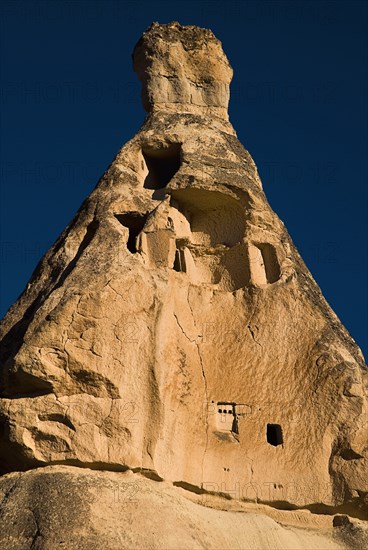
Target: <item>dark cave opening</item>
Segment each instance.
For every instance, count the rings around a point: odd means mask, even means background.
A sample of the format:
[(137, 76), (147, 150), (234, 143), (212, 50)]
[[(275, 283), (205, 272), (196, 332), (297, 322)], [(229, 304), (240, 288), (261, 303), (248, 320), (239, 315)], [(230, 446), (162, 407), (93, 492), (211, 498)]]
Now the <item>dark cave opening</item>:
[(275, 446), (282, 445), (283, 443), (283, 438), (282, 429), (280, 425), (278, 424), (267, 424), (267, 429), (266, 433), (267, 437), (267, 442), (271, 445)]
[(115, 214), (116, 219), (125, 227), (129, 229), (129, 234), (127, 242), (127, 246), (128, 250), (132, 253), (137, 253), (137, 238), (140, 232), (142, 231), (147, 219), (148, 215), (137, 212), (128, 212), (121, 214)]
[(144, 188), (154, 190), (165, 188), (169, 182), (180, 168), (181, 162), (181, 146), (177, 142), (168, 146), (157, 149), (151, 148), (143, 148), (142, 152), (148, 171), (144, 184)]

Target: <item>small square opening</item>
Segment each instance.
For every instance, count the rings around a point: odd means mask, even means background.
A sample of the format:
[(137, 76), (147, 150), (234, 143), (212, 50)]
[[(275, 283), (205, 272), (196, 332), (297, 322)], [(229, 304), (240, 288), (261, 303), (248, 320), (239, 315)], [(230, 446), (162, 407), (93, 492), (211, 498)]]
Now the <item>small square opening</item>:
[(267, 437), (267, 441), (270, 445), (275, 446), (282, 445), (283, 443), (283, 437), (281, 425), (277, 424), (267, 424), (267, 428), (266, 433)]

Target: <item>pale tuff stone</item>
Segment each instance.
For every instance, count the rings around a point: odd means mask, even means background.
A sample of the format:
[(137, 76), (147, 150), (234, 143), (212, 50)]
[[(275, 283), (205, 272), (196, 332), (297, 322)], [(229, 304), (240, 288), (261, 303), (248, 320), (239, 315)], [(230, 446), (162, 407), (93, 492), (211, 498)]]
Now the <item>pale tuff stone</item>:
[(194, 26), (184, 27), (177, 23), (166, 25), (154, 23), (138, 42), (133, 53), (134, 69), (142, 83), (142, 99), (144, 107), (148, 112), (152, 110), (164, 110), (174, 112), (201, 114), (214, 114), (228, 120), (229, 87), (233, 72), (220, 43), (210, 30), (198, 28)]
[(105, 469), (142, 469), (164, 480), (262, 502), (280, 502), (364, 517), (368, 491), (367, 460), (368, 407), (366, 366), (360, 350), (332, 311), (295, 248), (286, 229), (266, 200), (255, 164), (238, 140), (228, 119), (227, 108), (232, 71), (219, 42), (209, 30), (154, 23), (134, 49), (134, 67), (142, 82), (142, 96), (148, 115), (140, 131), (121, 150), (69, 226), (42, 259), (25, 290), (1, 323), (1, 415), (3, 427), (0, 460), (2, 473), (56, 464)]
[(0, 531), (0, 547), (9, 550), (27, 549), (48, 550), (63, 548), (70, 550), (179, 549), (207, 549), (256, 550), (344, 550), (354, 532), (355, 548), (364, 548), (366, 540), (361, 520), (350, 520), (345, 516), (336, 516), (333, 524), (332, 517), (311, 514), (307, 511), (284, 511), (241, 503), (237, 504), (207, 495), (192, 495), (188, 500), (188, 492), (167, 483), (159, 483), (130, 472), (123, 473), (95, 471), (67, 466), (48, 466), (28, 472), (9, 474), (0, 479), (0, 513), (7, 528)]

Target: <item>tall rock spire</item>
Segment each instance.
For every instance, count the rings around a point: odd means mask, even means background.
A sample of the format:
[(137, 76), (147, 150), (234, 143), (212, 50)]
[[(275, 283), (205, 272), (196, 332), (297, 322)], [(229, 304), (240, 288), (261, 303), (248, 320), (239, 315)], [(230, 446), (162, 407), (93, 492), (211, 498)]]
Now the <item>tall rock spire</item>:
[(133, 50), (134, 68), (142, 82), (142, 97), (148, 116), (140, 131), (118, 152), (117, 156), (65, 231), (42, 259), (25, 290), (1, 323), (1, 391), (0, 408), (3, 425), (0, 459), (2, 473), (56, 464), (106, 469), (137, 469), (182, 485), (265, 502), (281, 501), (297, 506), (340, 507), (360, 515), (367, 497), (367, 400), (364, 382), (368, 373), (360, 350), (332, 311), (296, 249), (284, 225), (268, 205), (253, 159), (238, 141), (227, 114), (232, 69), (211, 30), (154, 23)]

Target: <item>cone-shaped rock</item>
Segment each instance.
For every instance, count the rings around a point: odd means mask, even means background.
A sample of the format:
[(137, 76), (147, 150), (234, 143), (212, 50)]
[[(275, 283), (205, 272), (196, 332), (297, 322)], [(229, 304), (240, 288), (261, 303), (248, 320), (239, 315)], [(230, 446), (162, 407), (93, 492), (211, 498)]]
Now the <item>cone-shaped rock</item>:
[(360, 514), (368, 492), (367, 457), (367, 400), (363, 379), (368, 374), (361, 352), (324, 299), (282, 223), (267, 202), (253, 159), (240, 143), (227, 115), (232, 70), (219, 42), (209, 30), (172, 24), (154, 24), (144, 34), (133, 53), (134, 69), (142, 83), (142, 99), (148, 115), (142, 128), (121, 150), (68, 227), (39, 264), (24, 292), (5, 317), (1, 326), (1, 473), (59, 464), (107, 470), (137, 469), (176, 483), (251, 500), (286, 502), (296, 506), (340, 507)]

